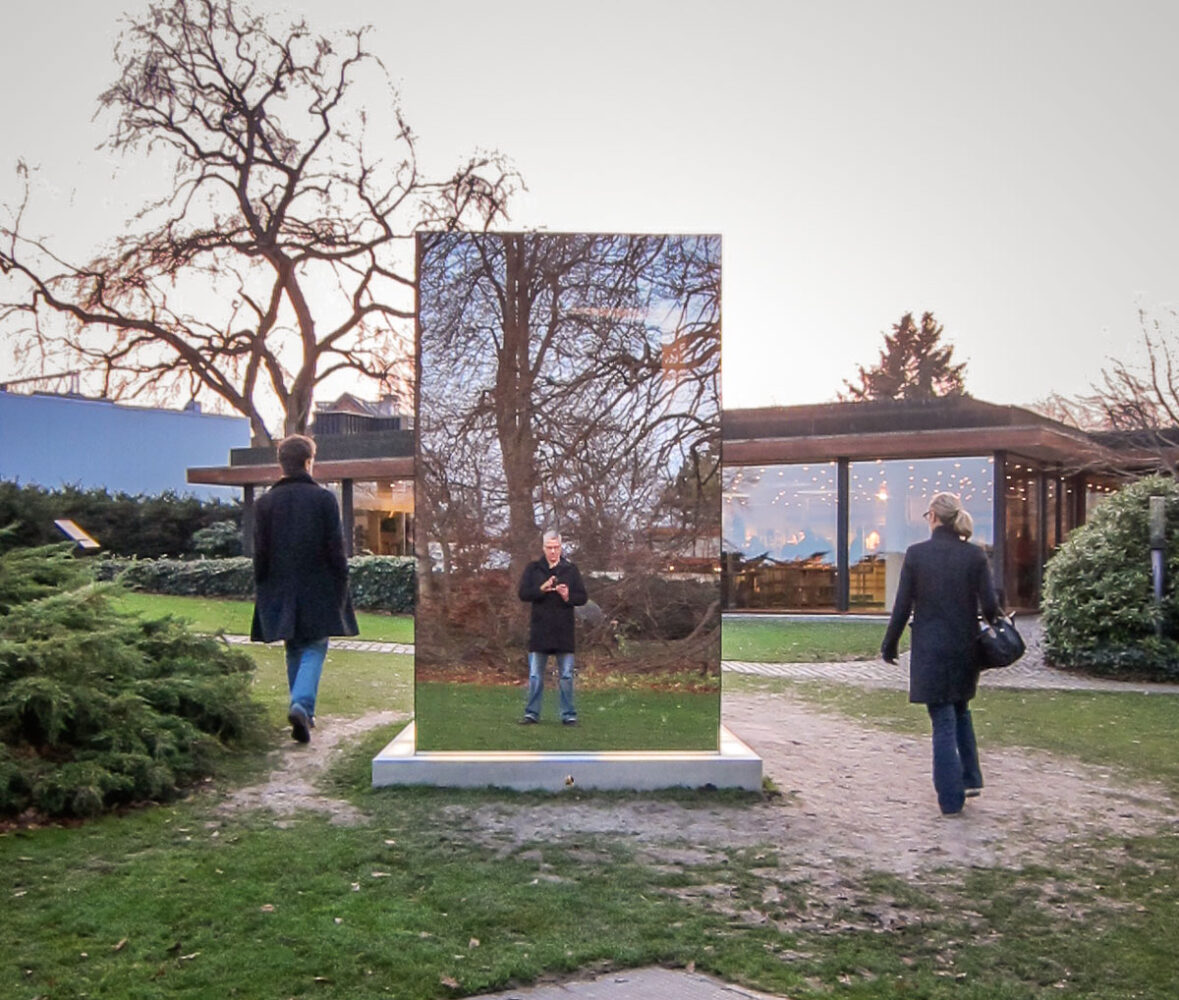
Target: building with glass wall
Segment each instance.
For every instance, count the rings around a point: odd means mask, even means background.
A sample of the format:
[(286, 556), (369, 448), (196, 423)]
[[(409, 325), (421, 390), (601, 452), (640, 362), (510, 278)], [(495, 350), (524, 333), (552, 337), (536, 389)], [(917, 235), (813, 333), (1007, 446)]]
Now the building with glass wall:
[(1149, 463), (1149, 457), (1023, 409), (961, 397), (930, 400), (847, 403), (726, 411), (724, 415), (723, 569), (725, 608), (885, 612), (891, 608), (906, 547), (929, 536), (924, 515), (933, 494), (945, 490), (960, 494), (975, 523), (974, 541), (986, 549), (1003, 603), (1010, 608), (1038, 608), (1044, 566), (1051, 553), (1102, 497), (1113, 490), (1134, 464)]

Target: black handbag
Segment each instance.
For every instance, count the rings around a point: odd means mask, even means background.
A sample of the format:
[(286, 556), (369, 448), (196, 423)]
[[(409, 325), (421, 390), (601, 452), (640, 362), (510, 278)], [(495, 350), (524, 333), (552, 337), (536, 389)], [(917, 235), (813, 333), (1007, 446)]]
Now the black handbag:
[(1004, 616), (1000, 615), (992, 624), (980, 618), (979, 623), (978, 648), (979, 646), (978, 665), (980, 670), (1006, 667), (1017, 661), (1026, 652), (1026, 645), (1014, 624), (1013, 616)]

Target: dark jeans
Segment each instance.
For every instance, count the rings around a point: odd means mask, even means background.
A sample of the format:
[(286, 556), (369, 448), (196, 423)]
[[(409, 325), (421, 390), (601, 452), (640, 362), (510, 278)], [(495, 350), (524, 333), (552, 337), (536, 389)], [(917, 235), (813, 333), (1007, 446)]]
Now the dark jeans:
[(539, 719), (544, 687), (544, 670), (549, 655), (555, 656), (558, 670), (558, 685), (561, 719), (566, 722), (576, 721), (577, 715), (573, 698), (574, 670), (574, 653), (558, 653), (550, 654), (535, 652), (528, 652), (529, 674), (529, 685), (527, 702), (524, 715), (528, 718)]
[(958, 812), (963, 808), (966, 788), (981, 788), (983, 785), (971, 715), (966, 701), (951, 703), (929, 704), (927, 708), (932, 722), (933, 764), (933, 781), (941, 811), (948, 814)]

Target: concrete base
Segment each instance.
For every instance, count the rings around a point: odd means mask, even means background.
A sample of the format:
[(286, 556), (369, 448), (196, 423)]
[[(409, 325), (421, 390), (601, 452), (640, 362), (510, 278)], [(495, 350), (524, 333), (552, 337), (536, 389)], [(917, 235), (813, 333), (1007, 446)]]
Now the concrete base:
[(411, 722), (372, 760), (372, 786), (425, 785), (440, 787), (499, 787), (521, 790), (561, 791), (571, 786), (588, 789), (639, 790), (708, 786), (759, 791), (762, 786), (762, 759), (723, 725), (720, 729), (720, 751), (496, 752), (416, 751), (415, 723)]

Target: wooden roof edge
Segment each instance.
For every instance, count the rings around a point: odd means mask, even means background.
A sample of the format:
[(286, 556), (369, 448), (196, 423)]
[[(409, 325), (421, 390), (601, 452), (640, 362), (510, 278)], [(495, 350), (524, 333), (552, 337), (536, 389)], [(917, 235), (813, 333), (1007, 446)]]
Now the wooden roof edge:
[[(414, 459), (408, 455), (395, 457), (315, 461), (313, 473), (317, 480), (336, 482), (347, 479), (368, 481), (378, 479), (412, 479), (414, 475)], [(271, 464), (204, 467), (191, 467), (186, 470), (186, 478), (189, 483), (208, 485), (229, 485), (238, 486), (274, 484), (283, 476), (277, 464)]]

